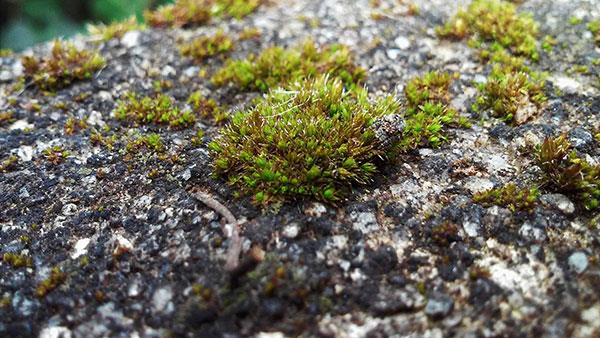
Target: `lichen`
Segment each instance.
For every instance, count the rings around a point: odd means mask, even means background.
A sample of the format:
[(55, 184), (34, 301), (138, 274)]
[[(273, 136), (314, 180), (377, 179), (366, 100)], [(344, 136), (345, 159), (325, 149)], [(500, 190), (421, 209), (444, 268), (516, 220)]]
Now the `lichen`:
[(352, 88), (361, 83), (365, 76), (365, 70), (355, 64), (351, 52), (347, 46), (335, 44), (318, 48), (313, 41), (307, 41), (300, 46), (293, 48), (285, 49), (278, 46), (265, 49), (258, 55), (251, 54), (248, 58), (241, 60), (228, 60), (224, 67), (219, 70), (212, 78), (213, 83), (220, 86), (231, 83), (244, 90), (256, 90), (265, 92), (272, 88), (292, 83), (321, 74), (329, 73), (331, 77), (341, 78), (346, 88)]
[(519, 188), (515, 183), (510, 183), (503, 186), (477, 193), (473, 197), (473, 201), (487, 207), (494, 205), (502, 206), (514, 212), (517, 211), (523, 211), (532, 212), (536, 207), (540, 194), (538, 187), (529, 187)]
[(369, 103), (366, 90), (345, 91), (341, 79), (321, 76), (313, 80), (306, 80), (294, 84), (286, 90), (278, 89), (272, 90), (249, 111), (235, 113), (229, 125), (222, 129), (220, 136), (209, 144), (214, 160), (215, 173), (228, 179), (229, 184), (236, 186), (244, 193), (253, 195), (256, 203), (265, 203), (283, 200), (287, 198), (309, 197), (328, 202), (335, 202), (346, 196), (352, 184), (365, 184), (371, 180), (376, 169), (375, 160), (385, 155), (383, 150), (378, 150), (375, 146), (374, 132), (368, 128), (377, 117), (397, 112), (399, 108), (398, 102), (390, 98), (384, 98), (373, 104)]
[(85, 50), (81, 50), (76, 47), (72, 43), (55, 40), (50, 55), (45, 57), (29, 56), (22, 57), (22, 61), (25, 76), (29, 79), (41, 89), (52, 91), (70, 85), (73, 81), (91, 79), (94, 72), (98, 71), (105, 65), (105, 61), (97, 52)]

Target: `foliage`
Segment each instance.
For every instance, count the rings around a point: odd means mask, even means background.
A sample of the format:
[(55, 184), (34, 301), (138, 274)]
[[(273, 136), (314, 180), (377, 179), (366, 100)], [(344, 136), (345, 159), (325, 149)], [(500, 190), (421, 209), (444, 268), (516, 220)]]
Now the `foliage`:
[(178, 0), (174, 3), (163, 6), (154, 11), (146, 11), (144, 15), (148, 24), (154, 27), (183, 27), (203, 25), (207, 23), (214, 17), (228, 17), (241, 18), (253, 12), (262, 4), (263, 0)]
[(70, 155), (69, 151), (64, 149), (61, 145), (56, 145), (45, 149), (42, 151), (44, 157), (48, 162), (52, 164), (57, 165), (63, 162)]
[(122, 38), (127, 32), (137, 30), (144, 30), (146, 25), (139, 24), (134, 16), (133, 16), (125, 20), (114, 22), (108, 25), (104, 24), (88, 24), (87, 29), (88, 33), (95, 38), (100, 41), (108, 41), (114, 38)]
[(15, 155), (10, 155), (10, 156), (1, 162), (0, 163), (0, 173), (3, 173), (8, 172), (16, 168), (19, 158)]
[(307, 41), (300, 46), (288, 49), (280, 47), (271, 47), (264, 50), (258, 55), (251, 55), (245, 60), (228, 60), (225, 66), (218, 71), (212, 78), (212, 82), (217, 85), (232, 83), (244, 90), (257, 90), (265, 92), (272, 88), (292, 83), (321, 74), (327, 73), (331, 76), (342, 79), (347, 88), (353, 88), (365, 78), (365, 70), (355, 64), (348, 47), (338, 44), (330, 45), (319, 49), (313, 41)]
[(196, 117), (192, 112), (187, 110), (181, 111), (169, 96), (161, 94), (153, 97), (145, 96), (140, 99), (136, 93), (131, 92), (126, 94), (125, 98), (119, 101), (115, 113), (116, 119), (126, 121), (143, 125), (148, 124), (167, 125), (174, 128), (186, 128), (194, 125), (196, 121)]
[(517, 211), (525, 211), (532, 212), (536, 205), (540, 195), (539, 190), (535, 187), (520, 188), (512, 182), (508, 184), (500, 187), (477, 193), (473, 197), (474, 202), (481, 204), (487, 207), (494, 205), (505, 207), (514, 212)]
[(569, 195), (581, 202), (585, 208), (590, 210), (598, 208), (600, 204), (600, 165), (595, 165), (591, 164), (577, 154), (572, 148), (565, 135), (554, 138), (548, 138), (541, 145), (537, 147), (537, 164), (542, 169), (543, 175), (543, 187), (551, 191)]
[(352, 184), (364, 184), (370, 181), (376, 169), (375, 160), (385, 152), (376, 148), (374, 133), (369, 127), (377, 117), (397, 112), (400, 106), (394, 99), (384, 98), (373, 104), (369, 103), (366, 90), (344, 91), (342, 79), (320, 76), (315, 79), (305, 80), (291, 85), (288, 90), (280, 89), (272, 90), (249, 111), (235, 113), (229, 125), (222, 129), (219, 137), (209, 144), (213, 156), (216, 174), (227, 177), (229, 183), (252, 195), (257, 203), (265, 203), (299, 197), (311, 197), (323, 201), (336, 202), (345, 196)]
[(0, 112), (0, 127), (1, 127), (14, 121), (14, 113), (11, 111), (6, 111), (4, 112)]
[(600, 47), (600, 20), (596, 20), (596, 21), (589, 22), (587, 26), (589, 31), (594, 35), (594, 39), (596, 43), (596, 45)]
[(38, 297), (43, 297), (66, 281), (67, 275), (58, 267), (53, 267), (50, 273), (49, 277), (40, 282), (37, 287), (35, 292)]
[(488, 109), (492, 110), (492, 115), (510, 123), (519, 124), (524, 123), (536, 113), (538, 108), (547, 100), (543, 92), (543, 81), (539, 79), (539, 75), (533, 73), (529, 74), (524, 72), (514, 71), (496, 65), (492, 71), (486, 82), (479, 85), (478, 87), (480, 94), (477, 98), (473, 108), (474, 111), (480, 111)]
[(191, 94), (188, 99), (188, 103), (191, 106), (194, 113), (203, 117), (212, 119), (216, 124), (222, 123), (228, 120), (229, 116), (228, 113), (218, 106), (215, 100), (205, 98), (200, 91), (196, 91)]
[(25, 255), (9, 252), (5, 252), (2, 257), (2, 260), (11, 266), (15, 268), (26, 267), (30, 267), (33, 265), (33, 261), (31, 257)]
[(443, 37), (462, 39), (466, 37), (471, 37), (478, 41), (496, 45), (496, 49), (500, 47), (506, 48), (513, 54), (523, 56), (536, 61), (539, 57), (536, 39), (538, 32), (538, 25), (530, 14), (518, 13), (514, 4), (499, 0), (473, 0), (466, 10), (461, 10), (448, 22), (444, 26), (437, 29), (438, 34)]
[(230, 37), (226, 35), (223, 31), (218, 31), (214, 36), (202, 36), (180, 47), (180, 51), (183, 56), (190, 57), (199, 63), (210, 57), (230, 51), (233, 47), (233, 42)]
[(93, 73), (97, 71), (105, 65), (104, 59), (96, 52), (91, 52), (87, 50), (80, 50), (71, 43), (55, 40), (50, 55), (46, 57), (39, 58), (35, 56), (25, 56), (22, 60), (25, 76), (30, 79), (40, 88), (44, 90), (55, 90), (67, 86), (75, 81), (90, 79)]

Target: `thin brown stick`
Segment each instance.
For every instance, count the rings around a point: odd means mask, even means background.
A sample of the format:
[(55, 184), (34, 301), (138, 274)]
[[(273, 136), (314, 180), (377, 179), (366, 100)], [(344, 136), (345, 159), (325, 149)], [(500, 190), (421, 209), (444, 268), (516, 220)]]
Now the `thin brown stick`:
[(231, 240), (227, 251), (225, 269), (228, 271), (233, 271), (239, 264), (239, 257), (242, 250), (243, 239), (245, 239), (239, 235), (239, 225), (241, 224), (235, 217), (228, 208), (207, 193), (199, 190), (191, 191), (191, 195), (219, 214), (226, 220), (226, 224), (222, 225), (221, 230), (225, 236)]

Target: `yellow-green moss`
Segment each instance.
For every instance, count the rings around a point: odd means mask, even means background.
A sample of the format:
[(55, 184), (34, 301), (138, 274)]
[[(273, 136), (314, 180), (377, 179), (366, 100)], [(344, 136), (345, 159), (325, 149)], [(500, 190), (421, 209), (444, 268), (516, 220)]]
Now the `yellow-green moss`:
[(31, 257), (25, 255), (9, 252), (3, 254), (2, 259), (4, 262), (8, 264), (14, 268), (29, 267), (33, 266), (33, 261)]
[(217, 124), (220, 124), (225, 122), (229, 119), (229, 115), (226, 111), (219, 107), (215, 100), (204, 97), (200, 91), (196, 91), (191, 94), (188, 99), (188, 103), (191, 107), (194, 113), (204, 118), (208, 118), (212, 120)]
[(590, 32), (593, 34), (596, 45), (600, 47), (600, 20), (595, 21), (589, 22), (587, 26)]
[(1, 127), (8, 124), (13, 122), (14, 120), (14, 113), (11, 111), (6, 111), (4, 112), (0, 112), (0, 127)]
[(352, 184), (364, 184), (370, 181), (376, 169), (375, 160), (385, 153), (375, 147), (375, 134), (369, 127), (376, 117), (400, 111), (398, 103), (391, 98), (384, 98), (373, 104), (368, 101), (366, 91), (361, 89), (351, 92), (345, 92), (341, 79), (322, 77), (292, 84), (287, 90), (278, 89), (272, 90), (249, 111), (235, 113), (229, 125), (222, 129), (219, 137), (209, 144), (214, 160), (215, 173), (227, 178), (229, 183), (237, 187), (244, 193), (253, 195), (256, 203), (266, 203), (290, 198), (309, 197), (324, 201), (334, 202), (346, 196)]
[(184, 44), (180, 47), (180, 51), (183, 56), (190, 57), (199, 63), (210, 57), (226, 53), (232, 49), (234, 44), (231, 38), (222, 31), (217, 31), (213, 36), (202, 36), (195, 39), (188, 43)]
[(228, 60), (225, 66), (218, 71), (212, 78), (213, 83), (220, 86), (231, 83), (244, 90), (257, 90), (265, 92), (269, 89), (295, 82), (321, 74), (329, 73), (331, 77), (336, 77), (341, 79), (348, 89), (361, 83), (365, 76), (365, 70), (355, 64), (348, 47), (336, 44), (318, 48), (313, 41), (308, 41), (298, 47), (287, 49), (280, 47), (273, 47), (265, 49), (258, 55), (251, 55), (245, 60)]
[(40, 88), (44, 90), (55, 90), (69, 85), (75, 81), (88, 79), (92, 78), (93, 73), (101, 69), (105, 64), (104, 59), (96, 52), (77, 49), (72, 43), (55, 40), (52, 48), (51, 55), (41, 58), (34, 56), (26, 56), (22, 58), (22, 62), (25, 76)]
[(153, 97), (148, 96), (140, 97), (135, 93), (130, 92), (126, 94), (125, 98), (119, 101), (115, 113), (116, 119), (129, 122), (143, 125), (147, 124), (166, 125), (175, 128), (186, 128), (194, 125), (196, 121), (196, 117), (191, 111), (185, 110), (180, 110), (169, 96), (161, 94)]
[(88, 33), (98, 41), (108, 41), (114, 38), (122, 38), (126, 33), (130, 31), (141, 30), (145, 30), (145, 25), (138, 23), (136, 18), (133, 16), (129, 18), (122, 21), (115, 22), (108, 25), (102, 24), (88, 24), (87, 29)]
[(532, 212), (536, 206), (540, 195), (538, 188), (532, 187), (520, 188), (513, 183), (510, 183), (501, 187), (492, 189), (475, 194), (473, 197), (474, 202), (481, 204), (487, 207), (494, 205), (502, 206), (509, 209), (514, 212), (517, 211), (525, 211)]
[(10, 155), (10, 156), (1, 162), (0, 163), (0, 173), (3, 173), (8, 172), (16, 168), (18, 163), (19, 158), (15, 155)]
[(67, 275), (58, 267), (53, 267), (48, 278), (39, 283), (34, 293), (39, 297), (43, 297), (66, 281)]
[(203, 25), (209, 22), (213, 18), (226, 17), (241, 18), (255, 11), (265, 0), (178, 0), (173, 3), (161, 7), (154, 11), (146, 11), (144, 15), (147, 22), (150, 26), (157, 27), (186, 27)]
[(70, 155), (69, 151), (64, 149), (62, 146), (58, 145), (44, 149), (42, 152), (43, 156), (46, 160), (47, 161), (52, 164), (57, 165), (63, 162)]

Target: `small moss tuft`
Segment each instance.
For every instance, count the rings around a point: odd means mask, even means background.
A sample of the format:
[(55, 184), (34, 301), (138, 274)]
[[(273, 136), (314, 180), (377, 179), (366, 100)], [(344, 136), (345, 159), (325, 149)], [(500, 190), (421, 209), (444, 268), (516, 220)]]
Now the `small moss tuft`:
[(48, 293), (52, 291), (66, 281), (67, 275), (58, 267), (53, 267), (48, 278), (39, 283), (36, 289), (35, 294), (39, 297), (45, 297)]
[(494, 205), (502, 206), (514, 212), (517, 211), (523, 211), (532, 212), (537, 204), (540, 194), (539, 190), (535, 187), (520, 188), (513, 183), (510, 183), (501, 187), (477, 193), (473, 197), (474, 202), (487, 207)]
[(115, 113), (116, 119), (142, 125), (150, 124), (165, 125), (175, 128), (185, 128), (193, 126), (196, 121), (196, 116), (191, 112), (187, 110), (182, 111), (177, 107), (169, 96), (161, 94), (154, 97), (147, 96), (139, 98), (137, 94), (131, 92), (126, 94), (125, 98), (119, 101)]
[(88, 24), (87, 29), (88, 33), (97, 40), (105, 42), (115, 38), (122, 38), (128, 31), (143, 30), (146, 28), (144, 24), (139, 24), (134, 16), (133, 16), (125, 20), (112, 23), (108, 25), (102, 24)]
[(596, 21), (589, 22), (587, 26), (588, 30), (593, 34), (596, 45), (600, 47), (600, 20), (596, 20)]
[(537, 111), (546, 100), (546, 97), (543, 92), (543, 80), (540, 80), (538, 74), (528, 74), (524, 72), (513, 72), (497, 65), (492, 71), (486, 82), (478, 86), (480, 94), (472, 108), (475, 112), (480, 112), (484, 110), (491, 110), (493, 116), (498, 117), (507, 122), (514, 124), (522, 124), (537, 114)]
[(85, 50), (79, 50), (73, 44), (56, 40), (53, 45), (51, 53), (48, 57), (40, 58), (33, 56), (26, 56), (22, 58), (25, 76), (33, 81), (37, 86), (43, 90), (55, 90), (69, 85), (73, 82), (79, 80), (84, 80), (92, 78), (92, 74), (100, 69), (105, 65), (105, 61), (98, 53)]
[(191, 107), (194, 113), (202, 117), (212, 119), (216, 124), (220, 124), (226, 122), (229, 118), (229, 114), (220, 107), (217, 104), (215, 100), (204, 97), (200, 91), (196, 91), (191, 94), (188, 99), (188, 103)]
[(162, 6), (153, 11), (146, 11), (144, 15), (148, 24), (154, 27), (170, 27), (177, 28), (203, 25), (209, 22), (213, 18), (226, 17), (241, 18), (248, 15), (256, 10), (265, 0), (177, 0), (175, 3)]
[(11, 111), (6, 111), (4, 112), (0, 112), (0, 127), (1, 127), (8, 124), (13, 122), (15, 120), (14, 117), (14, 113)]
[(366, 90), (345, 91), (341, 80), (322, 76), (315, 79), (296, 83), (287, 90), (272, 90), (249, 111), (235, 113), (229, 125), (222, 129), (220, 137), (209, 144), (214, 160), (215, 173), (228, 178), (228, 182), (247, 194), (253, 195), (256, 203), (265, 203), (283, 200), (287, 198), (309, 197), (328, 202), (334, 202), (346, 196), (352, 184), (364, 184), (370, 181), (376, 169), (374, 161), (385, 153), (375, 147), (375, 134), (369, 127), (377, 117), (397, 112), (400, 106), (393, 99), (385, 98), (374, 104), (368, 103)]
[(15, 155), (10, 155), (10, 156), (1, 162), (0, 163), (0, 173), (5, 173), (15, 169), (17, 167), (19, 158)]
[(218, 71), (212, 78), (212, 82), (217, 85), (232, 83), (244, 90), (257, 90), (265, 92), (272, 88), (292, 83), (321, 74), (329, 73), (331, 77), (339, 77), (348, 88), (353, 88), (365, 78), (365, 70), (355, 64), (349, 49), (345, 45), (335, 44), (319, 48), (311, 41), (307, 41), (303, 44), (295, 48), (285, 49), (281, 47), (271, 47), (264, 50), (258, 55), (251, 55), (245, 60), (228, 60), (225, 66)]
[(76, 133), (84, 130), (88, 128), (87, 119), (81, 119), (74, 117), (69, 117), (66, 121), (63, 129), (66, 135), (72, 135)]
[(547, 190), (560, 193), (571, 196), (583, 204), (586, 209), (593, 210), (600, 206), (600, 165), (595, 165), (591, 164), (577, 154), (564, 135), (559, 137), (546, 139), (537, 149), (536, 158), (538, 166), (542, 169), (543, 175), (543, 187)]
[(33, 261), (31, 257), (25, 255), (9, 252), (3, 254), (2, 259), (5, 262), (14, 268), (29, 267), (33, 266)]
[(181, 46), (180, 51), (183, 56), (190, 57), (199, 63), (210, 57), (225, 53), (229, 51), (233, 48), (233, 40), (222, 31), (219, 31), (212, 36), (202, 36), (193, 40), (190, 42)]
[(62, 146), (58, 145), (44, 149), (42, 153), (44, 157), (48, 162), (52, 164), (57, 165), (63, 162), (70, 155), (69, 151), (64, 149)]

